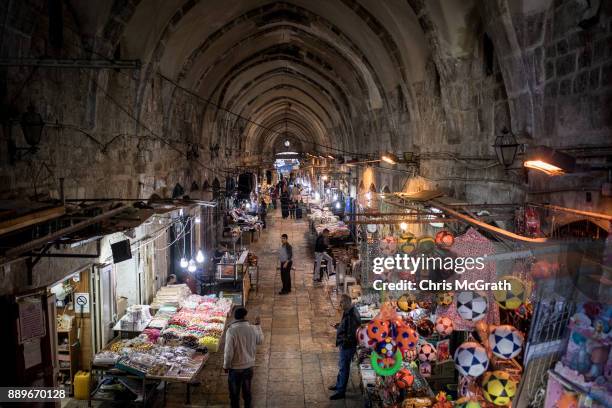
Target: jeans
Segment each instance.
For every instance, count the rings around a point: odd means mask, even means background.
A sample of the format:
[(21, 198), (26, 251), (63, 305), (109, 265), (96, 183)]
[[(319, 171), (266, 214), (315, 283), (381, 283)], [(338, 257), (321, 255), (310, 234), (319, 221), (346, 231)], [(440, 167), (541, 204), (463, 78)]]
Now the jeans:
[(228, 380), (231, 405), (232, 408), (240, 408), (240, 394), (242, 390), (242, 397), (244, 401), (244, 408), (250, 408), (251, 404), (251, 384), (253, 376), (253, 367), (245, 369), (238, 370), (232, 369), (229, 370)]
[(281, 278), (282, 284), (282, 292), (290, 293), (291, 289), (291, 273), (292, 261), (287, 262), (287, 267), (283, 267), (284, 262), (281, 262), (280, 269)]
[(339, 369), (336, 385), (336, 392), (342, 394), (346, 392), (347, 385), (349, 379), (351, 362), (356, 351), (356, 347), (349, 348), (345, 348), (340, 345), (339, 352), (339, 361), (338, 365)]
[(327, 265), (328, 275), (332, 275), (334, 272), (333, 258), (325, 252), (315, 252), (315, 279), (322, 279), (321, 270), (321, 261), (326, 259)]

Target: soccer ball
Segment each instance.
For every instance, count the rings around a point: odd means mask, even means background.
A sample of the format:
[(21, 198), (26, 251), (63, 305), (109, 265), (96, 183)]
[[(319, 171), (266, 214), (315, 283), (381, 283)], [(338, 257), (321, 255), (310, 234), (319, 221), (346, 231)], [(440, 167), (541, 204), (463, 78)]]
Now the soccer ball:
[(448, 336), (452, 333), (454, 329), (454, 325), (452, 321), (449, 317), (443, 316), (441, 316), (436, 319), (435, 329), (438, 334), (444, 337)]
[(404, 294), (398, 299), (397, 304), (398, 308), (402, 311), (407, 312), (411, 311), (417, 308), (419, 306), (418, 305), (415, 300), (414, 296)]
[(396, 343), (398, 347), (403, 354), (406, 350), (415, 348), (418, 342), (419, 337), (415, 330), (407, 326), (403, 325), (397, 329), (397, 334), (395, 338)]
[(367, 333), (367, 328), (365, 327), (359, 327), (356, 332), (356, 336), (361, 347), (368, 348), (372, 348), (372, 346), (377, 343), (376, 342), (370, 339)]
[(427, 236), (418, 239), (417, 248), (419, 252), (424, 253), (428, 253), (432, 252), (435, 248), (435, 242), (434, 238)]
[(481, 408), (481, 406), (479, 402), (475, 401), (469, 401), (464, 404), (460, 405), (459, 404), (459, 408)]
[(503, 309), (508, 309), (513, 310), (518, 308), (529, 298), (529, 290), (526, 284), (521, 280), (515, 277), (509, 276), (506, 276), (499, 279), (501, 280), (505, 280), (510, 284), (511, 288), (510, 290), (498, 290), (493, 292), (495, 300)]
[(418, 357), (421, 362), (435, 362), (437, 359), (437, 353), (436, 349), (432, 344), (428, 343), (424, 343), (419, 346)]
[(508, 405), (516, 392), (516, 382), (512, 380), (507, 372), (502, 371), (497, 371), (487, 372), (483, 378), (482, 386), (484, 398), (495, 405), (502, 406)]
[(369, 338), (377, 342), (380, 342), (387, 338), (389, 333), (389, 326), (388, 322), (378, 319), (376, 319), (369, 322), (367, 328), (367, 333)]
[(515, 328), (510, 325), (503, 325), (494, 328), (489, 336), (489, 342), (492, 352), (497, 356), (503, 359), (510, 359), (516, 357), (521, 352), (524, 339), (523, 335)]
[(394, 378), (396, 386), (401, 389), (407, 389), (412, 385), (414, 381), (414, 377), (411, 371), (406, 368), (402, 368), (395, 374)]
[(417, 330), (420, 336), (424, 337), (428, 337), (432, 335), (433, 333), (434, 328), (434, 324), (431, 320), (427, 319), (423, 319), (418, 322), (417, 326)]
[(447, 306), (451, 304), (453, 300), (453, 293), (451, 292), (443, 292), (437, 294), (436, 297), (437, 304), (443, 306)]
[(486, 350), (483, 346), (475, 342), (465, 342), (458, 347), (454, 356), (455, 365), (460, 374), (466, 376), (477, 377), (483, 374), (488, 367), (489, 361)]
[(464, 319), (470, 321), (477, 321), (483, 319), (486, 315), (488, 307), (488, 303), (486, 298), (476, 292), (470, 291), (464, 291), (466, 292), (461, 292), (457, 295), (456, 304), (459, 315)]
[(386, 339), (376, 345), (376, 351), (380, 356), (390, 358), (394, 356), (397, 348), (395, 341), (391, 337), (387, 337)]

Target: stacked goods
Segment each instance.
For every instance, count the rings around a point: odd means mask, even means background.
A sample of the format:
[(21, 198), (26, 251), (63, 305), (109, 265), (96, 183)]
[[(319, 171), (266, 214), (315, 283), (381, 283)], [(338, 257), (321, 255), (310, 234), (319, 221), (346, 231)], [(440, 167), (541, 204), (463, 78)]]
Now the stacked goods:
[(159, 309), (165, 305), (169, 305), (173, 306), (177, 308), (182, 306), (183, 301), (190, 295), (191, 291), (186, 284), (180, 284), (176, 285), (171, 285), (165, 286), (160, 288), (155, 297), (150, 307), (154, 309)]

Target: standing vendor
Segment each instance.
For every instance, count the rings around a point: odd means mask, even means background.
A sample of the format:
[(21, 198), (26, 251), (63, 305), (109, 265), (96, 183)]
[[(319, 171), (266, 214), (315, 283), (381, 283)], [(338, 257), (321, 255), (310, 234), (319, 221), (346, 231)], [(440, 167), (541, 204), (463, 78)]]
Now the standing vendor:
[(351, 362), (355, 353), (358, 342), (356, 334), (357, 328), (359, 328), (361, 323), (361, 318), (357, 309), (352, 303), (350, 296), (343, 294), (340, 301), (340, 305), (343, 313), (341, 322), (336, 325), (337, 334), (336, 335), (336, 345), (339, 349), (339, 370), (335, 384), (328, 389), (336, 392), (330, 397), (330, 400), (344, 399), (350, 373)]

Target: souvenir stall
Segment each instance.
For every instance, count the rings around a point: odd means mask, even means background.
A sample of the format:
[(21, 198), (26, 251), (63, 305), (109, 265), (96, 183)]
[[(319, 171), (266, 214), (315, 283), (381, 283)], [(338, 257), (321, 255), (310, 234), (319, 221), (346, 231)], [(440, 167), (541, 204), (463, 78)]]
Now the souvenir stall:
[[(171, 285), (160, 290), (150, 308), (141, 307), (138, 313), (132, 313), (130, 318), (139, 324), (146, 326), (138, 336), (130, 339), (116, 338), (101, 351), (95, 355), (92, 365), (91, 380), (81, 386), (79, 394), (89, 400), (89, 404), (93, 401), (136, 402), (146, 406), (154, 395), (157, 387), (162, 383), (165, 391), (169, 384), (180, 383), (186, 385), (186, 403), (190, 404), (190, 385), (208, 360), (210, 353), (218, 351), (219, 345), (232, 304), (230, 300), (213, 296), (191, 295), (186, 285)], [(84, 386), (88, 391), (82, 392)]]
[[(521, 380), (525, 329), (530, 327), (532, 283), (528, 277), (522, 261), (510, 261), (513, 267), (501, 266), (495, 259), (498, 249), (496, 241), (479, 230), (421, 204), (409, 208), (363, 213), (355, 222), (359, 228), (359, 244), (362, 268), (358, 276), (364, 292), (355, 300), (364, 325), (358, 330), (360, 365), (364, 395), (371, 406), (422, 407), (448, 408), (459, 406), (472, 408), (510, 406)], [(373, 271), (375, 258), (395, 258), (404, 254), (422, 263), (403, 267), (397, 262), (391, 267)], [(482, 267), (470, 269), (465, 259), (481, 259)], [(492, 282), (505, 281), (507, 285), (478, 287), (478, 282)], [(420, 286), (424, 281), (428, 287)]]
[(261, 231), (263, 225), (258, 216), (250, 214), (251, 207), (257, 204), (248, 202), (242, 207), (232, 209), (227, 213), (228, 224), (227, 228), (231, 235), (235, 237), (240, 234), (238, 237), (241, 244), (247, 244), (250, 242), (254, 242), (259, 238)]
[(612, 319), (612, 305), (592, 302), (586, 302), (578, 305), (576, 312), (571, 318), (567, 332), (566, 344), (561, 358), (548, 373), (548, 378), (544, 408), (579, 408), (588, 407), (599, 408), (608, 407), (612, 399), (612, 331), (609, 326)]

